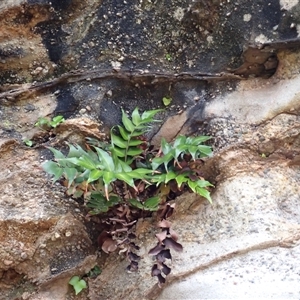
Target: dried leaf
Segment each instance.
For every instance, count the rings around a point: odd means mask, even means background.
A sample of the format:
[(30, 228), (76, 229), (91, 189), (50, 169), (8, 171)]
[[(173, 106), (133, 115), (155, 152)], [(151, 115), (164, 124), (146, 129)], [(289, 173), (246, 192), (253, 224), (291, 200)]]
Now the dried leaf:
[(164, 246), (159, 244), (159, 242), (155, 247), (149, 250), (148, 254), (151, 255), (155, 255), (159, 254), (163, 249), (164, 251)]
[(133, 233), (129, 233), (128, 236), (129, 239), (135, 239), (136, 237), (137, 236)]
[(167, 208), (164, 218), (166, 219), (171, 217), (174, 211), (174, 207), (173, 207), (170, 205), (168, 205)]
[(111, 231), (111, 234), (114, 235), (117, 233), (124, 232), (128, 231), (128, 228), (124, 227), (126, 228), (119, 228), (114, 231)]
[(126, 217), (129, 213), (130, 215), (130, 210), (128, 206), (120, 206), (117, 208), (116, 215), (119, 216), (121, 218), (123, 218), (126, 214)]
[(164, 241), (165, 246), (169, 248), (171, 248), (178, 252), (184, 251), (183, 250), (183, 246), (179, 243), (175, 241), (171, 238), (166, 238)]
[(122, 240), (118, 240), (118, 247), (127, 245), (129, 243), (129, 239), (127, 238), (126, 238)]
[(168, 203), (165, 203), (162, 208), (158, 210), (158, 216), (162, 219), (167, 219), (172, 216), (175, 206), (175, 203), (171, 203), (171, 205), (168, 201)]
[(157, 260), (162, 263), (167, 259), (172, 259), (171, 252), (170, 254), (170, 249), (166, 249), (161, 251), (156, 255)]
[(187, 176), (191, 179), (189, 180), (195, 181), (199, 178), (194, 174), (190, 174)]
[(178, 239), (178, 235), (171, 227), (169, 230), (169, 234), (170, 234), (172, 239), (175, 241), (179, 240)]
[(165, 282), (165, 278), (160, 274), (158, 275), (157, 275), (159, 282), (159, 284), (164, 284)]
[(158, 227), (163, 228), (170, 228), (172, 224), (171, 223), (171, 222), (164, 219), (165, 220), (163, 220), (158, 223)]
[(100, 248), (101, 248), (104, 242), (107, 238), (111, 238), (111, 236), (108, 232), (104, 231), (102, 231), (100, 235), (99, 234), (97, 241), (98, 239), (98, 244)]
[(171, 270), (171, 268), (170, 268), (166, 265), (163, 263), (162, 264), (162, 272), (166, 275), (170, 274)]
[(158, 192), (160, 196), (160, 198), (168, 196), (170, 192), (170, 186), (168, 185), (162, 184), (160, 187)]
[(129, 253), (128, 251), (128, 258), (132, 261), (139, 261), (140, 260), (140, 256), (130, 251)]
[(137, 221), (138, 220), (135, 220), (131, 221), (131, 222), (124, 225), (124, 226), (129, 227), (130, 227), (136, 223)]
[(175, 209), (176, 205), (176, 203), (174, 202), (170, 204), (170, 207), (174, 209)]
[(111, 238), (107, 238), (104, 242), (102, 246), (102, 250), (106, 253), (108, 253), (108, 254), (115, 251), (117, 248), (117, 242)]
[(165, 219), (165, 215), (168, 208), (168, 206), (165, 202), (165, 204), (161, 205), (162, 206), (158, 209), (157, 214), (160, 219)]
[[(123, 225), (127, 224), (126, 223), (126, 221), (122, 219), (114, 218), (110, 218), (108, 219), (114, 223), (121, 223)], [(119, 228), (121, 228), (120, 226)]]
[(138, 187), (138, 192), (140, 193), (144, 191), (145, 189), (146, 184), (142, 181), (138, 184), (137, 189)]
[(158, 270), (158, 265), (156, 264), (154, 264), (151, 271), (151, 275), (152, 277), (155, 276), (159, 276), (157, 275), (161, 274), (161, 270), (159, 268)]
[(167, 236), (167, 231), (163, 231), (157, 234), (156, 235), (157, 240), (158, 239), (160, 245)]
[(160, 254), (164, 256), (164, 257), (168, 259), (172, 259), (171, 252), (170, 254), (170, 249), (164, 249)]
[(170, 188), (170, 190), (176, 194), (177, 194), (177, 193), (179, 190), (177, 182), (174, 180), (173, 180), (168, 183), (168, 184)]
[(139, 250), (141, 248), (139, 246), (132, 242), (129, 244), (129, 245), (136, 250)]
[(137, 272), (138, 270), (138, 263), (134, 261), (133, 260), (130, 264), (130, 265), (127, 266), (126, 270), (129, 272)]

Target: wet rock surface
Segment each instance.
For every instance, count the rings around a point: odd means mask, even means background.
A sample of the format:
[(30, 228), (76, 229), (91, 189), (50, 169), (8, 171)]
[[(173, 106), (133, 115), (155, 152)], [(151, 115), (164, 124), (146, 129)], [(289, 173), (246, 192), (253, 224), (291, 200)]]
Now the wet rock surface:
[[(136, 299), (235, 298), (246, 297), (300, 298), (294, 282), (299, 281), (299, 264), (295, 258), (299, 251), (299, 182), (300, 150), (299, 47), (300, 1), (279, 0), (273, 1), (220, 0), (106, 1), (95, 0), (81, 1), (11, 0), (0, 2), (0, 164), (2, 171), (0, 177), (0, 275), (1, 299), (73, 299), (74, 295), (68, 287), (68, 280), (74, 275), (84, 275), (96, 264), (101, 264), (102, 274), (95, 279), (87, 278), (89, 289), (82, 294), (82, 299)], [(162, 136), (171, 141), (178, 134), (211, 134), (215, 154), (206, 164), (206, 177), (215, 184), (212, 205), (190, 194), (182, 196), (177, 202), (177, 212), (172, 221), (185, 251), (173, 258), (171, 276), (163, 291), (149, 275), (153, 260), (146, 254), (155, 242), (155, 221), (146, 219), (137, 226), (143, 260), (138, 273), (126, 274), (127, 262), (117, 255), (97, 257), (93, 232), (86, 227), (85, 212), (80, 204), (65, 197), (63, 186), (52, 184), (39, 166), (42, 161), (51, 157), (43, 145), (65, 147), (65, 142), (80, 143), (86, 135), (102, 139), (111, 127), (120, 122), (120, 108), (131, 111), (137, 106), (142, 109), (166, 108), (159, 116), (163, 121), (161, 125), (154, 126), (150, 134), (154, 143), (158, 144)], [(39, 117), (51, 117), (60, 114), (69, 120), (48, 134), (34, 126)], [(27, 148), (21, 141), (26, 138), (34, 141), (34, 148)], [(165, 108), (162, 102), (163, 96), (171, 99), (171, 104)]]

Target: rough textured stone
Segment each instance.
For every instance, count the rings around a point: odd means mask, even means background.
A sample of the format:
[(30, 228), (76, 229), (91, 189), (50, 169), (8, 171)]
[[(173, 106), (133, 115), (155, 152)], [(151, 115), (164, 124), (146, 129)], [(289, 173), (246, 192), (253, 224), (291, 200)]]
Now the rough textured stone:
[[(239, 297), (246, 288), (258, 293), (247, 293), (248, 297), (298, 297), (294, 281), (299, 280), (298, 265), (293, 256), (299, 253), (299, 167), (300, 163), (299, 118), (299, 58), (300, 4), (298, 0), (254, 1), (240, 0), (232, 1), (218, 0), (106, 1), (94, 0), (82, 1), (10, 0), (0, 2), (0, 163), (2, 170), (0, 177), (0, 278), (1, 289), (5, 290), (4, 299), (67, 299), (73, 295), (66, 285), (72, 275), (84, 275), (96, 262), (95, 252), (85, 228), (76, 203), (65, 199), (60, 185), (51, 185), (40, 169), (40, 160), (50, 158), (47, 150), (29, 149), (21, 145), (21, 139), (28, 138), (42, 142), (57, 134), (57, 146), (65, 141), (78, 142), (86, 135), (102, 138), (108, 129), (120, 122), (120, 107), (129, 112), (137, 106), (142, 110), (164, 107), (162, 97), (171, 97), (171, 104), (159, 116), (165, 123), (153, 127), (150, 137), (158, 144), (162, 136), (170, 140), (177, 134), (207, 133), (211, 135), (215, 154), (206, 164), (205, 174), (216, 186), (213, 196), (213, 206), (191, 195), (186, 195), (177, 200), (177, 211), (173, 223), (185, 248), (183, 253), (174, 255), (172, 274), (160, 299), (181, 297), (190, 299), (193, 292), (203, 298)], [(97, 279), (88, 279), (90, 289), (83, 294), (82, 299), (155, 299), (162, 291), (150, 277), (151, 259), (146, 253), (154, 244), (155, 222), (146, 219), (137, 226), (143, 259), (138, 274), (125, 274), (127, 262), (117, 255), (101, 258), (103, 272)], [(39, 117), (50, 117), (59, 114), (71, 119), (48, 135), (33, 127)], [(260, 282), (253, 282), (251, 261), (255, 262), (255, 271), (273, 291), (265, 295)], [(231, 269), (233, 276), (241, 279), (216, 281), (216, 276), (225, 276)], [(294, 274), (284, 269), (282, 262), (284, 254), (288, 266), (294, 266)], [(292, 283), (294, 294), (289, 294), (287, 289)], [(233, 285), (233, 289), (223, 288), (225, 284)], [(269, 266), (263, 263), (270, 259)]]
[[(276, 161), (276, 165), (267, 159), (264, 163), (252, 161), (252, 165), (248, 165), (246, 170), (236, 170), (236, 166), (230, 164), (230, 157), (242, 155), (239, 151), (231, 151), (224, 160), (227, 164), (228, 173), (235, 171), (235, 175), (218, 184), (216, 191), (212, 196), (214, 200), (213, 206), (195, 196), (188, 194), (177, 199), (177, 213), (172, 221), (174, 230), (180, 235), (180, 241), (184, 247), (184, 252), (179, 254), (173, 252), (172, 274), (168, 280), (169, 284), (173, 282), (163, 293), (159, 299), (178, 299), (189, 298), (190, 285), (197, 281), (201, 285), (203, 270), (212, 268), (212, 272), (206, 271), (215, 282), (218, 278), (218, 269), (215, 265), (221, 264), (222, 270), (231, 269), (234, 274), (234, 262), (245, 257), (256, 257), (258, 269), (264, 268), (264, 257), (258, 258), (260, 252), (257, 250), (264, 250), (263, 255), (272, 255), (274, 248), (281, 252), (280, 248), (292, 248), (300, 243), (300, 212), (297, 205), (299, 198), (299, 168), (287, 168), (287, 161)], [(124, 295), (136, 299), (140, 298), (153, 299), (162, 291), (157, 285), (151, 289), (151, 281), (145, 279), (153, 263), (147, 256), (147, 250), (153, 246), (154, 227), (146, 223), (141, 253), (144, 257), (139, 273), (126, 276), (115, 276), (121, 269), (126, 267), (126, 262), (109, 260), (109, 267), (92, 283), (91, 299), (107, 298), (109, 294), (112, 299), (117, 299)], [(210, 288), (207, 290), (197, 290), (196, 298), (215, 298), (220, 297), (221, 291)], [(281, 280), (292, 289), (296, 277), (290, 272)], [(277, 290), (273, 293), (278, 297), (286, 295), (287, 288), (285, 292)], [(235, 298), (234, 289), (226, 292), (228, 297)], [(186, 286), (180, 283), (177, 288), (176, 280), (187, 280)], [(274, 259), (275, 264), (280, 265), (280, 261)], [(261, 276), (268, 273), (262, 270)], [(220, 283), (216, 282), (216, 286), (218, 289)], [(272, 278), (266, 278), (267, 283)], [(105, 286), (101, 291), (99, 286)], [(176, 294), (179, 288), (181, 294)], [(275, 274), (273, 278), (279, 279)], [(279, 269), (276, 274), (281, 274)], [(135, 282), (139, 282), (138, 287)], [(300, 267), (296, 264), (295, 268)], [(114, 284), (110, 284), (113, 280)]]
[[(172, 98), (172, 103), (167, 114), (171, 116), (183, 110), (195, 115), (195, 121), (199, 121), (203, 109), (219, 88), (221, 95), (230, 88), (235, 89), (235, 83), (221, 85), (215, 84), (215, 79), (230, 79), (233, 73), (246, 77), (268, 77), (276, 71), (278, 58), (288, 49), (298, 47), (297, 33), (298, 3), (292, 5), (284, 3), (255, 1), (250, 3), (244, 0), (229, 2), (224, 0), (208, 1), (148, 1), (114, 2), (109, 3), (93, 0), (83, 3), (77, 0), (67, 1), (61, 4), (55, 1), (24, 1), (9, 1), (1, 6), (3, 21), (0, 52), (2, 63), (0, 70), (4, 91), (10, 90), (10, 94), (4, 93), (0, 96), (3, 102), (8, 104), (10, 111), (13, 98), (17, 107), (25, 109), (27, 104), (34, 105), (35, 109), (28, 116), (32, 119), (54, 112), (52, 107), (45, 111), (36, 102), (37, 97), (51, 97), (56, 106), (55, 113), (64, 114), (65, 117), (76, 114), (88, 105), (91, 109), (88, 116), (110, 127), (119, 121), (121, 105), (128, 111), (138, 106), (142, 109), (162, 106), (162, 98), (167, 96)], [(24, 84), (35, 80), (44, 82), (48, 79), (48, 84), (31, 86)], [(6, 127), (19, 131), (15, 126), (12, 117)], [(189, 129), (195, 130), (194, 122), (187, 122)], [(22, 127), (24, 129), (31, 125), (27, 118)], [(181, 74), (174, 82), (174, 74)], [(174, 128), (179, 132), (181, 123)]]
[(172, 285), (164, 291), (158, 299), (206, 299), (236, 299), (298, 299), (300, 291), (297, 283), (299, 279), (299, 266), (297, 259), (299, 252), (299, 245), (294, 248), (274, 248), (262, 250), (258, 250), (232, 258), (229, 263), (225, 262), (214, 265), (202, 271), (179, 280), (177, 284)]
[[(92, 243), (80, 218), (78, 212), (74, 211), (76, 205), (70, 207), (71, 201), (66, 199), (60, 186), (52, 186), (41, 170), (38, 152), (21, 147), (15, 140), (7, 140), (1, 139), (0, 144), (1, 157), (0, 164), (3, 169), (0, 178), (0, 191), (1, 195), (0, 208), (0, 220), (1, 236), (0, 257), (1, 299), (10, 299), (16, 291), (17, 287), (21, 285), (24, 278), (39, 285), (51, 284), (55, 286), (55, 282), (65, 278), (69, 280), (73, 273), (84, 274), (94, 267), (96, 258), (93, 251)], [(78, 215), (77, 219), (69, 212)], [(33, 286), (31, 291), (37, 289)], [(14, 280), (10, 281), (11, 276)]]

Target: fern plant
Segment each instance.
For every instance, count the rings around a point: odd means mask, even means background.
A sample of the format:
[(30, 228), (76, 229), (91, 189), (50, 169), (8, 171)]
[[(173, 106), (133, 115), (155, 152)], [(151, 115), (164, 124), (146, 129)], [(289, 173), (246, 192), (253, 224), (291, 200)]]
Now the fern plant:
[[(135, 252), (138, 248), (133, 241), (134, 237), (134, 225), (138, 218), (151, 215), (151, 211), (162, 210), (161, 219), (165, 219), (172, 214), (174, 208), (167, 203), (186, 190), (199, 194), (211, 202), (209, 188), (213, 185), (204, 178), (202, 172), (203, 158), (212, 155), (211, 147), (202, 144), (211, 137), (204, 136), (192, 137), (178, 136), (171, 144), (162, 139), (160, 149), (155, 149), (147, 140), (146, 135), (151, 123), (158, 121), (153, 117), (162, 110), (154, 110), (146, 111), (140, 114), (137, 107), (131, 114), (131, 119), (122, 109), (122, 124), (112, 128), (110, 132), (110, 142), (99, 141), (88, 137), (85, 147), (77, 145), (68, 144), (69, 150), (67, 155), (54, 148), (48, 147), (54, 153), (54, 160), (43, 163), (44, 170), (53, 176), (54, 181), (61, 179), (67, 188), (67, 194), (75, 198), (83, 197), (91, 215), (106, 213), (105, 223), (110, 225), (110, 229), (98, 238), (99, 245), (107, 254), (121, 247), (121, 252), (125, 252), (130, 261), (129, 270), (137, 270), (139, 257)], [(159, 257), (162, 246), (173, 245), (175, 250), (180, 248), (175, 240), (171, 241), (173, 237), (171, 228), (163, 229), (165, 237), (157, 247), (155, 251)], [(154, 274), (158, 273), (156, 268)]]
[[(69, 145), (69, 152), (67, 156), (63, 155), (59, 150), (49, 147), (53, 153), (56, 161), (48, 161), (43, 164), (44, 170), (53, 176), (55, 181), (62, 177), (66, 178), (68, 189), (68, 194), (77, 197), (84, 195), (87, 198), (92, 198), (92, 203), (97, 203), (104, 206), (102, 211), (107, 211), (108, 206), (104, 204), (105, 202), (101, 194), (105, 195), (106, 200), (112, 200), (110, 194), (116, 195), (115, 181), (122, 181), (127, 185), (127, 189), (131, 186), (137, 193), (138, 191), (134, 181), (146, 179), (149, 174), (153, 172), (151, 168), (135, 167), (131, 168), (132, 162), (144, 152), (143, 148), (148, 147), (142, 137), (148, 130), (147, 124), (154, 121), (153, 117), (159, 110), (146, 111), (141, 116), (136, 108), (132, 114), (132, 122), (128, 117), (124, 111), (122, 111), (122, 120), (124, 127), (120, 126), (111, 129), (111, 144), (96, 141), (92, 139), (87, 140), (90, 146), (88, 150), (84, 150), (80, 145)], [(119, 135), (115, 134), (117, 128)]]
[(125, 184), (122, 188), (134, 197), (130, 199), (129, 203), (136, 207), (150, 210), (158, 206), (159, 200), (157, 196), (148, 203), (156, 201), (156, 205), (144, 205), (139, 197), (140, 191), (137, 187), (156, 185), (157, 189), (161, 186), (175, 181), (179, 192), (185, 187), (211, 201), (210, 194), (206, 187), (213, 186), (201, 176), (202, 158), (211, 155), (211, 147), (201, 144), (211, 138), (206, 136), (192, 137), (178, 136), (172, 144), (168, 143), (163, 138), (160, 149), (156, 150), (150, 149), (151, 145), (147, 142), (145, 137), (150, 123), (157, 121), (153, 118), (160, 110), (146, 111), (141, 115), (136, 107), (130, 119), (122, 109), (122, 120), (123, 126), (119, 125), (111, 129), (111, 139), (110, 144), (92, 139), (88, 139), (87, 150), (78, 145), (69, 145), (69, 152), (66, 156), (59, 150), (49, 147), (55, 156), (55, 161), (48, 161), (43, 164), (44, 170), (53, 176), (55, 182), (62, 177), (66, 180), (68, 189), (67, 193), (75, 197), (83, 196), (90, 201), (88, 207), (98, 208), (97, 212), (105, 212), (112, 206), (122, 200), (115, 185), (121, 182)]

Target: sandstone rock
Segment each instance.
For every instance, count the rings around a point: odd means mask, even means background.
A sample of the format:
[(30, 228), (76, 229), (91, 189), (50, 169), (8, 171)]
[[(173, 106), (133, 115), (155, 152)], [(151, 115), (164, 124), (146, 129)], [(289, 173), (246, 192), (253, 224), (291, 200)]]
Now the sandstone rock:
[(224, 299), (259, 298), (264, 299), (268, 298), (292, 299), (296, 299), (300, 292), (297, 283), (298, 279), (298, 275), (294, 275), (298, 272), (298, 263), (296, 258), (299, 254), (299, 245), (294, 248), (277, 248), (254, 250), (253, 252), (241, 255), (230, 259), (230, 262), (222, 262), (214, 266), (211, 266), (193, 275), (183, 278), (163, 291), (159, 299), (184, 299), (188, 297), (188, 299), (212, 299)]
[(105, 133), (101, 133), (99, 124), (87, 118), (76, 118), (67, 120), (61, 124), (55, 129), (55, 133), (60, 141), (67, 140), (70, 142), (79, 144), (83, 142), (85, 137), (96, 138), (94, 139), (102, 140), (106, 137)]
[[(172, 284), (166, 288), (158, 299), (180, 299), (187, 298), (191, 299), (208, 298), (265, 297), (293, 298), (299, 294), (299, 289), (294, 289), (295, 269), (299, 270), (299, 264), (294, 261), (290, 254), (299, 252), (300, 233), (299, 220), (299, 209), (296, 204), (299, 192), (299, 174), (298, 169), (285, 168), (283, 163), (270, 168), (267, 163), (260, 173), (247, 171), (220, 184), (213, 196), (214, 202), (213, 206), (205, 206), (192, 217), (185, 219), (185, 223), (177, 224), (177, 230), (187, 232), (184, 228), (185, 224), (189, 224), (192, 235), (183, 241), (187, 251), (184, 256), (176, 261), (178, 275), (173, 274), (179, 282)], [(288, 271), (282, 270), (289, 266), (294, 270)], [(284, 264), (281, 263), (287, 257), (291, 257)], [(272, 182), (277, 179), (276, 186)]]
[[(106, 1), (94, 0), (82, 1), (10, 0), (0, 3), (0, 161), (2, 171), (0, 175), (0, 288), (4, 290), (3, 299), (17, 297), (25, 299), (65, 299), (68, 292), (68, 280), (73, 275), (83, 275), (95, 264), (96, 258), (91, 239), (84, 228), (80, 210), (73, 201), (64, 198), (63, 189), (58, 185), (51, 185), (40, 168), (41, 157), (48, 158), (49, 152), (26, 148), (21, 143), (22, 138), (50, 138), (32, 128), (39, 117), (58, 115), (71, 119), (56, 129), (57, 139), (80, 142), (86, 134), (102, 139), (104, 132), (120, 122), (120, 107), (130, 112), (137, 106), (142, 110), (164, 108), (162, 97), (172, 97), (171, 105), (158, 116), (165, 123), (153, 127), (149, 134), (157, 144), (162, 136), (170, 140), (178, 134), (211, 134), (215, 155), (206, 162), (205, 176), (216, 185), (212, 205), (189, 194), (178, 199), (177, 214), (172, 221), (186, 250), (180, 255), (175, 254), (172, 264), (172, 275), (160, 299), (198, 296), (204, 298), (241, 297), (246, 288), (258, 293), (247, 293), (251, 297), (297, 297), (294, 284), (294, 295), (288, 293), (285, 283), (299, 278), (280, 266), (276, 257), (281, 260), (287, 255), (287, 265), (298, 271), (299, 265), (292, 256), (298, 254), (299, 228), (299, 110), (299, 1), (218, 0)], [(152, 261), (146, 252), (153, 246), (156, 229), (153, 220), (146, 220), (144, 224), (138, 223), (142, 259), (138, 274), (125, 274), (127, 262), (117, 255), (110, 256), (103, 264), (103, 272), (97, 279), (89, 279), (89, 291), (84, 293), (81, 299), (155, 299), (162, 291), (150, 275)], [(250, 285), (241, 279), (216, 281), (216, 275), (227, 276), (230, 269), (233, 274), (254, 282)], [(262, 286), (251, 277), (254, 272), (263, 278), (265, 284), (271, 284), (272, 292), (265, 294)], [(22, 295), (17, 294), (22, 275), (26, 286)], [(265, 268), (263, 262), (268, 260), (276, 266), (273, 272), (271, 265)], [(224, 288), (222, 283), (242, 287), (237, 289)], [(284, 272), (288, 275), (281, 280), (280, 275)], [(272, 279), (281, 291), (270, 283)], [(255, 269), (250, 263), (255, 260)]]
[[(242, 266), (235, 270), (237, 264), (245, 259), (251, 267), (250, 258), (254, 256), (258, 269), (262, 268), (265, 257), (274, 253), (287, 253), (280, 248), (292, 248), (300, 243), (300, 227), (299, 222), (300, 212), (297, 206), (299, 191), (299, 174), (298, 169), (286, 168), (286, 161), (278, 162), (274, 165), (267, 160), (263, 163), (252, 161), (247, 170), (238, 170), (235, 165), (230, 163), (230, 157), (242, 155), (239, 151), (232, 151), (224, 160), (229, 178), (218, 184), (213, 196), (213, 206), (194, 195), (186, 194), (177, 199), (177, 212), (172, 221), (174, 230), (179, 234), (180, 242), (184, 247), (184, 252), (179, 254), (173, 253), (172, 274), (168, 280), (169, 287), (162, 291), (152, 280), (146, 279), (153, 263), (146, 253), (153, 246), (154, 240), (150, 237), (155, 235), (155, 227), (147, 225), (143, 240), (141, 253), (144, 258), (138, 274), (130, 274), (126, 276), (116, 276), (120, 271), (126, 267), (126, 262), (117, 261), (113, 258), (107, 261), (108, 265), (104, 267), (104, 271), (91, 285), (90, 298), (95, 299), (106, 298), (109, 294), (112, 299), (119, 299), (123, 294), (135, 299), (155, 299), (162, 292), (158, 299), (209, 298), (221, 297), (223, 285), (217, 282), (219, 269), (226, 273), (232, 268), (232, 274), (238, 273), (243, 274)], [(200, 288), (204, 286), (211, 279), (211, 285), (217, 288), (206, 287), (202, 290), (191, 286), (197, 281)], [(274, 263), (277, 267), (274, 274), (280, 275), (280, 262), (274, 258)], [(271, 295), (281, 296), (288, 292), (275, 289)], [(290, 271), (283, 280), (287, 285), (294, 272)], [(234, 290), (226, 289), (227, 297), (235, 298)], [(261, 270), (260, 276), (267, 276), (269, 271)], [(196, 294), (190, 297), (191, 290)], [(243, 280), (239, 279), (239, 283), (243, 284)], [(248, 295), (256, 295), (254, 291)], [(100, 286), (105, 287), (100, 292)], [(231, 175), (235, 169), (235, 175)], [(266, 277), (266, 283), (270, 280)], [(242, 288), (238, 291), (242, 294)], [(231, 283), (235, 282), (233, 278)]]
[[(96, 264), (92, 244), (84, 226), (77, 213), (77, 220), (71, 213), (72, 202), (66, 199), (62, 189), (58, 186), (52, 186), (40, 167), (40, 160), (36, 151), (22, 148), (12, 140), (1, 140), (0, 145), (1, 155), (0, 164), (3, 169), (0, 178), (1, 185), (0, 218), (1, 237), (0, 258), (1, 282), (5, 283), (1, 288), (1, 299), (11, 299), (14, 290), (23, 278), (40, 286), (48, 284), (55, 285), (54, 281), (63, 279), (68, 280), (75, 274), (85, 274)], [(10, 272), (15, 277), (11, 282), (7, 279)]]

